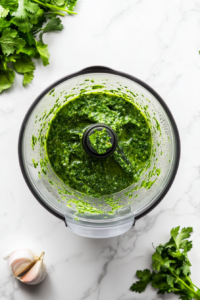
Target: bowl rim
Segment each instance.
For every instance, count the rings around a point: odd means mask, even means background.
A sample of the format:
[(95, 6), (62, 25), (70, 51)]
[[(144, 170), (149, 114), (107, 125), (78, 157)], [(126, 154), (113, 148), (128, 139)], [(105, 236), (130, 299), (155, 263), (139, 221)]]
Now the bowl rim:
[(152, 94), (158, 101), (164, 109), (171, 123), (174, 133), (175, 140), (176, 146), (176, 154), (174, 168), (171, 175), (170, 179), (156, 201), (140, 214), (134, 217), (136, 221), (141, 218), (147, 214), (157, 206), (163, 199), (169, 190), (174, 180), (177, 173), (178, 168), (180, 159), (181, 151), (180, 139), (178, 129), (175, 121), (170, 110), (164, 101), (156, 91), (147, 84), (141, 80), (133, 76), (126, 73), (102, 66), (91, 66), (78, 71), (73, 73), (69, 75), (63, 77), (47, 87), (33, 102), (29, 108), (22, 122), (19, 134), (18, 143), (18, 154), (19, 162), (22, 174), (27, 185), (34, 196), (42, 206), (52, 214), (57, 217), (65, 221), (65, 216), (55, 211), (49, 206), (48, 206), (34, 189), (29, 180), (24, 166), (22, 154), (22, 150), (23, 138), (26, 125), (33, 110), (40, 100), (45, 95), (59, 84), (65, 81), (78, 76), (87, 74), (92, 73), (104, 73), (116, 75), (129, 79), (137, 83), (142, 86)]

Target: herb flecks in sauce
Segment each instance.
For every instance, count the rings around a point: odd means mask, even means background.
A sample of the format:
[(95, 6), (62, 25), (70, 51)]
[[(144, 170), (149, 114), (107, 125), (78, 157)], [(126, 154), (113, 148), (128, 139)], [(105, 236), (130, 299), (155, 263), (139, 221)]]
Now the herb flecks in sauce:
[(93, 149), (97, 151), (98, 154), (102, 154), (106, 153), (107, 149), (111, 148), (112, 146), (110, 139), (111, 139), (107, 132), (105, 128), (101, 129), (103, 130), (94, 129), (94, 133), (89, 136), (90, 143)]
[[(55, 172), (65, 184), (78, 191), (89, 195), (98, 196), (115, 193), (124, 189), (140, 179), (141, 174), (149, 165), (151, 153), (152, 140), (149, 125), (145, 117), (139, 108), (125, 98), (110, 93), (100, 92), (94, 92), (86, 94), (82, 94), (69, 101), (55, 112), (55, 117), (50, 121), (49, 129), (46, 141), (46, 146), (49, 160)], [(116, 157), (115, 153), (110, 157), (103, 159), (98, 159), (91, 157), (83, 151), (82, 142), (82, 137), (84, 132), (89, 125), (96, 123), (103, 123), (108, 125), (116, 132), (118, 139), (118, 145), (130, 163), (132, 171), (128, 172), (121, 167)]]
[(39, 163), (35, 161), (34, 157), (32, 160), (34, 168), (37, 168)]
[(33, 151), (36, 144), (38, 139), (37, 140), (37, 136), (36, 138), (33, 134), (32, 137), (32, 139), (31, 144)]

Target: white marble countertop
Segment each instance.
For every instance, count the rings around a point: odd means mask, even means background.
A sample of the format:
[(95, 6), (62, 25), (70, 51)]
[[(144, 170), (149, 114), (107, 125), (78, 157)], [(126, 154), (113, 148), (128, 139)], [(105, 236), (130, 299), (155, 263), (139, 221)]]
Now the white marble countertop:
[[(22, 88), (22, 77), (17, 75), (12, 89), (0, 95), (0, 258), (17, 248), (28, 247), (37, 252), (44, 250), (46, 254), (45, 259), (48, 275), (43, 283), (34, 287), (23, 285), (10, 275), (6, 262), (0, 259), (0, 300), (27, 300), (31, 299), (44, 300), (78, 300), (85, 299), (90, 300), (179, 299), (174, 295), (157, 296), (155, 291), (149, 286), (145, 294), (135, 294), (129, 291), (129, 287), (135, 280), (135, 273), (137, 269), (149, 268), (151, 262), (152, 242), (156, 245), (168, 239), (171, 228), (179, 225), (194, 227), (193, 239), (194, 247), (190, 253), (192, 265), (192, 279), (196, 285), (200, 286), (199, 270), (200, 266), (200, 207), (200, 82), (200, 57), (198, 53), (200, 49), (200, 1), (196, 0), (79, 0), (76, 9), (78, 16), (63, 18), (65, 28), (62, 32), (46, 34), (44, 41), (48, 43), (51, 56), (51, 64), (45, 68), (38, 61), (34, 80), (28, 88)], [(19, 167), (17, 150), (18, 134), (24, 115), (38, 94), (57, 79), (91, 65), (104, 65), (133, 75), (148, 83), (163, 97), (174, 116), (180, 132), (182, 152), (179, 170), (173, 185), (165, 198), (151, 213), (136, 222), (135, 227), (122, 236), (103, 240), (96, 240), (83, 238), (72, 233), (64, 223), (49, 213), (36, 201), (26, 185)]]

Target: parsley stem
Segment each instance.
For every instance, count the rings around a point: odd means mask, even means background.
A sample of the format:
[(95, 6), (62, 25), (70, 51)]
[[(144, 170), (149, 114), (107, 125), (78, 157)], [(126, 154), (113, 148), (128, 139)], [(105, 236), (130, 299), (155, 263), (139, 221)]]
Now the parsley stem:
[(40, 29), (36, 31), (35, 30), (34, 35), (41, 31), (41, 29)]
[(72, 11), (61, 8), (50, 4), (41, 2), (38, 0), (31, 0), (37, 3), (46, 7), (48, 7), (52, 9), (56, 9), (59, 10), (64, 11), (70, 14), (77, 14), (77, 13)]
[(190, 278), (191, 277), (186, 276), (187, 280), (196, 288), (199, 289), (192, 281)]
[[(62, 16), (65, 16), (65, 14), (59, 12), (55, 12), (51, 11), (53, 12), (47, 12), (47, 14), (51, 14), (49, 13), (54, 14)], [(33, 1), (34, 1), (35, 0), (33, 0)], [(44, 14), (45, 16), (45, 13)]]
[(190, 287), (183, 281), (181, 280), (179, 276), (178, 276), (172, 271), (170, 272), (174, 275), (173, 276), (177, 278), (177, 280), (178, 280), (189, 290), (195, 295), (198, 297), (195, 299), (200, 299), (200, 294), (196, 293), (196, 291)]

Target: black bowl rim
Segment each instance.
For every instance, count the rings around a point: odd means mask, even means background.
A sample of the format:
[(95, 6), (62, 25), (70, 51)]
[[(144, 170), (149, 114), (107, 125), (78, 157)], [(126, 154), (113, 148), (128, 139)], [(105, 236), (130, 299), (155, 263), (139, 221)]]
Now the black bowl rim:
[(28, 120), (34, 108), (44, 95), (46, 94), (59, 84), (69, 79), (82, 75), (92, 73), (105, 73), (117, 75), (127, 78), (139, 84), (149, 91), (159, 102), (164, 109), (171, 123), (174, 133), (176, 145), (176, 155), (174, 169), (170, 179), (168, 183), (161, 193), (158, 199), (150, 207), (140, 214), (135, 217), (136, 220), (139, 219), (147, 214), (157, 206), (165, 196), (169, 190), (175, 178), (178, 169), (180, 158), (181, 150), (180, 139), (178, 129), (175, 121), (168, 107), (164, 101), (157, 92), (148, 85), (139, 79), (133, 76), (107, 67), (101, 66), (92, 66), (83, 69), (77, 72), (73, 73), (58, 80), (45, 89), (35, 100), (30, 107), (27, 112), (22, 123), (20, 130), (18, 144), (18, 155), (20, 167), (24, 178), (27, 185), (34, 196), (42, 206), (55, 216), (65, 221), (65, 217), (52, 209), (46, 204), (32, 186), (29, 180), (24, 167), (22, 155), (22, 144), (25, 127)]

